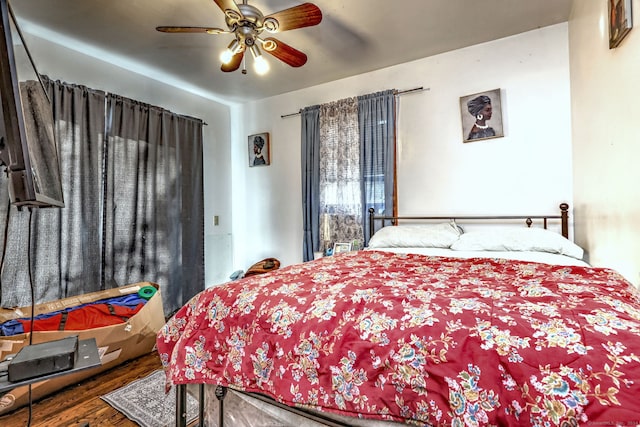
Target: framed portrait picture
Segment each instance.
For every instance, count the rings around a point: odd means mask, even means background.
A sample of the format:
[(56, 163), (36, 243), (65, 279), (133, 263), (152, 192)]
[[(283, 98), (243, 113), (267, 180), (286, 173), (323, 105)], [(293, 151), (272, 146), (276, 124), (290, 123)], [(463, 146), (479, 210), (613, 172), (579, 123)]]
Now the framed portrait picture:
[(334, 255), (339, 253), (348, 252), (351, 250), (351, 243), (335, 243), (334, 246), (333, 253)]
[(270, 164), (270, 145), (269, 132), (256, 134), (248, 136), (248, 145), (249, 165), (250, 167), (257, 166), (266, 166)]
[(460, 105), (462, 125), (463, 143), (494, 138), (503, 137), (504, 133), (502, 112), (501, 93), (500, 89), (495, 89), (484, 92), (477, 93), (460, 97)]
[(611, 49), (617, 47), (623, 39), (632, 28), (632, 0), (608, 0), (609, 22), (609, 48)]

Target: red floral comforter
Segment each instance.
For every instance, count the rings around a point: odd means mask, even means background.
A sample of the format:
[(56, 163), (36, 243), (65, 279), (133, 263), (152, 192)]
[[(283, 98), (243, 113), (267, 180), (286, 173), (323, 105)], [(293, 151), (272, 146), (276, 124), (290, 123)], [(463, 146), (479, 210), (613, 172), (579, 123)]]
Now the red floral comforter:
[(515, 425), (519, 426), (632, 425), (640, 424), (640, 299), (638, 291), (612, 270), (478, 258), (470, 260), (369, 251), (360, 251), (325, 258), (207, 289), (188, 302), (158, 333), (158, 348), (171, 383), (212, 383), (269, 395), (282, 402), (346, 415), (409, 422), (419, 425)]

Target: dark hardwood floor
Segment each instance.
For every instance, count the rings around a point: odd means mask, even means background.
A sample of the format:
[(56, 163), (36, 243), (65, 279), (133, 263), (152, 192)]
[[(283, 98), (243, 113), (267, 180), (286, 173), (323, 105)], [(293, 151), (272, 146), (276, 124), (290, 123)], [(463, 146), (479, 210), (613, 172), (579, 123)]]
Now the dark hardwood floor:
[[(128, 419), (121, 413), (102, 400), (100, 396), (147, 375), (162, 367), (157, 351), (149, 354), (127, 362), (80, 383), (66, 388), (37, 402), (32, 404), (31, 427), (88, 426), (92, 427), (105, 426), (134, 427), (138, 424)], [(0, 416), (0, 426), (7, 427), (25, 427), (29, 425), (29, 414), (28, 407), (23, 407), (13, 412)]]

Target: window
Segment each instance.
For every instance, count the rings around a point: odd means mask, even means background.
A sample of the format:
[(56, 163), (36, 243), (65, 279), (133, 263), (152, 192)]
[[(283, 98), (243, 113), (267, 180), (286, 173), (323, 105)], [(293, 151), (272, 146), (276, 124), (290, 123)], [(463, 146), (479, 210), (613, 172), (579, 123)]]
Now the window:
[(306, 108), (301, 111), (303, 156), (302, 161), (304, 232), (303, 260), (313, 260), (313, 252), (329, 249), (335, 242), (354, 243), (358, 246), (364, 246), (368, 241), (368, 208), (373, 207), (378, 213), (393, 214), (395, 165), (395, 96), (393, 90)]

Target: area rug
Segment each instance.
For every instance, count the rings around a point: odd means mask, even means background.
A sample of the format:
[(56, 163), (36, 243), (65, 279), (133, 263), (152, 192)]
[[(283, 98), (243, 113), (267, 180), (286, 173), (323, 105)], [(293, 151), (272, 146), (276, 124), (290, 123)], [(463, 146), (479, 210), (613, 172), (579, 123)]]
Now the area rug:
[[(167, 395), (164, 390), (165, 382), (165, 373), (161, 370), (157, 370), (146, 377), (139, 379), (101, 397), (105, 401), (123, 414), (128, 418), (143, 427), (169, 427), (175, 425), (176, 394), (174, 386)], [(198, 400), (187, 392), (187, 422), (190, 423), (198, 417)]]

